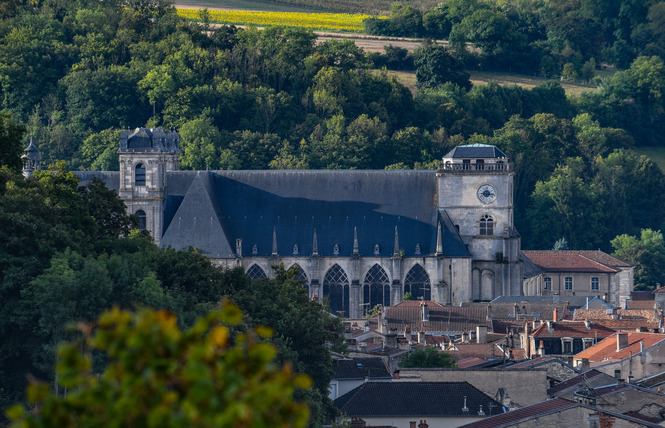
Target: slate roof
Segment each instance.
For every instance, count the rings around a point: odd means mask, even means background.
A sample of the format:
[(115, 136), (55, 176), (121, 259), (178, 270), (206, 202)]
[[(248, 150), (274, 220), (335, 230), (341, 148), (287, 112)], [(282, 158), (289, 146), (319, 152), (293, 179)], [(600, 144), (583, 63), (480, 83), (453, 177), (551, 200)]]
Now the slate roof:
[(602, 384), (607, 384), (615, 379), (606, 374), (595, 369), (592, 369), (586, 372), (559, 383), (550, 388), (546, 389), (549, 396), (554, 396), (565, 390), (578, 385), (586, 383), (588, 385), (599, 385), (596, 383), (599, 379)]
[(556, 398), (518, 409), (503, 414), (497, 415), (469, 424), (461, 426), (467, 428), (490, 428), (514, 425), (522, 421), (530, 419), (539, 415), (549, 414), (578, 406), (580, 404), (561, 398)]
[(589, 255), (579, 251), (574, 252), (570, 251), (523, 251), (524, 256), (528, 258), (535, 264), (548, 272), (566, 272), (589, 273), (618, 273), (620, 270), (610, 265), (604, 264), (589, 257)]
[(470, 145), (462, 145), (454, 148), (442, 158), (507, 158), (507, 155), (494, 145), (476, 144), (472, 144)]
[(567, 296), (554, 295), (550, 296), (500, 296), (490, 302), (493, 306), (496, 303), (510, 303), (512, 304), (517, 303), (521, 304), (526, 303), (560, 304), (567, 303), (570, 309), (572, 309), (581, 307), (586, 304), (587, 298), (584, 296)]
[[(485, 413), (489, 414), (490, 404), (494, 412), (501, 412), (503, 408), (501, 404), (466, 382), (367, 382), (357, 388), (338, 398), (334, 402), (334, 406), (349, 417), (452, 417), (473, 416), (477, 417), (481, 406)], [(463, 411), (465, 396), (468, 412)]]
[(334, 372), (333, 379), (365, 379), (367, 376), (370, 379), (391, 379), (392, 377), (385, 364), (381, 358), (353, 358), (351, 359), (339, 359), (333, 360), (333, 368)]
[(86, 186), (90, 182), (91, 182), (95, 176), (105, 182), (107, 188), (114, 191), (118, 192), (119, 188), (119, 179), (120, 175), (119, 171), (74, 171), (74, 173), (79, 179), (79, 186)]
[(573, 359), (578, 360), (585, 358), (597, 366), (623, 360), (630, 357), (630, 355), (637, 355), (640, 351), (640, 343), (644, 341), (644, 346), (647, 350), (653, 346), (665, 340), (665, 334), (627, 332), (628, 338), (628, 345), (617, 351), (617, 333), (604, 339), (595, 345), (575, 355)]
[[(568, 400), (561, 398), (556, 398), (538, 403), (502, 414), (494, 416), (472, 423), (460, 426), (459, 428), (496, 428), (516, 426), (541, 416), (545, 416), (554, 413), (563, 411), (577, 407), (585, 408), (593, 412), (601, 413), (615, 419), (619, 419), (627, 421), (638, 426), (661, 428), (660, 425), (648, 421), (643, 418), (636, 418), (628, 415), (602, 409), (598, 407), (590, 406)], [(584, 418), (579, 420), (580, 423), (586, 423), (588, 419)], [(525, 424), (525, 426), (531, 426), (531, 424)]]
[(429, 321), (422, 321), (420, 302), (402, 302), (397, 305), (385, 308), (385, 320), (389, 329), (395, 329), (398, 331), (404, 331), (405, 327), (409, 326), (412, 332), (426, 332), (457, 333), (475, 331), (477, 326), (485, 326), (490, 327), (490, 323), (487, 319), (487, 308), (471, 308), (451, 306), (446, 306), (433, 302), (428, 302)]
[(42, 159), (41, 153), (33, 143), (32, 138), (32, 136), (31, 136), (29, 145), (24, 151), (22, 158), (30, 160), (39, 161)]
[[(232, 257), (226, 251), (235, 252), (235, 239), (242, 238), (243, 256), (271, 257), (273, 242), (273, 230), (276, 234), (277, 252), (280, 256), (292, 256), (296, 244), (299, 256), (310, 256), (313, 252), (313, 236), (316, 229), (318, 255), (332, 258), (337, 244), (340, 258), (353, 255), (354, 228), (357, 232), (360, 256), (373, 256), (375, 245), (379, 245), (379, 256), (388, 257), (393, 256), (396, 226), (399, 246), (407, 256), (432, 255), (436, 252), (437, 229), (440, 221), (442, 228), (443, 253), (449, 257), (471, 257), (445, 211), (440, 212), (435, 208), (436, 176), (432, 171), (322, 171), (282, 170), (277, 171), (232, 171), (172, 172), (167, 175), (167, 194), (164, 227), (164, 242), (177, 249), (193, 246), (208, 254)], [(205, 224), (192, 227), (191, 223), (200, 221), (202, 208), (207, 216)], [(218, 217), (220, 225), (213, 219), (211, 204)], [(253, 254), (252, 249), (256, 244), (257, 253)], [(417, 245), (421, 254), (416, 254)]]
[[(517, 301), (514, 303), (501, 303), (491, 302), (491, 316), (492, 320), (518, 321), (524, 322), (526, 320), (535, 320), (552, 319), (554, 310), (557, 309), (559, 317), (566, 313), (568, 308), (566, 302), (554, 303), (547, 303), (523, 301)], [(488, 307), (487, 303), (465, 302), (461, 305), (464, 307)], [(517, 307), (517, 316), (514, 315)]]
[(580, 338), (605, 338), (615, 333), (615, 331), (609, 328), (590, 322), (587, 329), (585, 322), (565, 321), (560, 322), (550, 322), (552, 329), (548, 329), (548, 325), (546, 323), (542, 324), (533, 331), (530, 336), (540, 339), (545, 338), (561, 338), (565, 337)]

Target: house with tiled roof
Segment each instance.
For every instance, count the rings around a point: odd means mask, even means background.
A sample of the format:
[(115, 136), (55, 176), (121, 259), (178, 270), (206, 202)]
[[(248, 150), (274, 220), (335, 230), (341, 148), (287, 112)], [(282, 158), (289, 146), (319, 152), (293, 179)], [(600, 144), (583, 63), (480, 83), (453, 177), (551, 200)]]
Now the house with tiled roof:
[(528, 357), (551, 355), (570, 357), (579, 352), (595, 344), (599, 341), (611, 335), (615, 331), (608, 328), (589, 321), (578, 322), (574, 321), (548, 321), (536, 327), (531, 332), (529, 323), (527, 323), (525, 332), (522, 336), (523, 340), (526, 336), (526, 343), (524, 343), (524, 348), (527, 352)]
[(573, 356), (573, 362), (576, 367), (591, 367), (617, 378), (641, 380), (640, 379), (652, 376), (665, 371), (665, 334), (633, 332), (617, 332), (596, 344)]
[(461, 335), (465, 333), (475, 332), (477, 327), (489, 327), (490, 323), (487, 318), (487, 307), (474, 307), (470, 308), (446, 305), (430, 301), (404, 301), (393, 306), (385, 307), (379, 316), (378, 327), (382, 332), (394, 331), (401, 332), (410, 331), (415, 333), (422, 332), (429, 335)]
[(648, 332), (658, 332), (658, 329), (662, 327), (662, 315), (653, 309), (653, 300), (651, 309), (624, 309), (614, 308), (610, 310), (601, 309), (597, 310), (591, 309), (576, 309), (572, 317), (577, 321), (588, 320), (616, 331), (621, 330), (628, 330)]
[(635, 417), (642, 417), (647, 420), (654, 421), (659, 423), (665, 421), (663, 415), (665, 412), (665, 395), (651, 389), (614, 379), (612, 383), (606, 385), (592, 386), (587, 384), (583, 384), (570, 395), (572, 400), (620, 413), (632, 412)]
[(416, 420), (426, 420), (430, 428), (454, 427), (485, 418), (492, 414), (504, 413), (504, 409), (501, 404), (467, 382), (367, 382), (335, 400), (334, 405), (345, 418), (361, 418), (369, 425), (383, 425), (406, 428), (410, 427), (410, 422)]
[(614, 306), (624, 307), (633, 288), (633, 265), (601, 251), (567, 251), (553, 250), (551, 251), (523, 251), (523, 255), (545, 272), (528, 278), (524, 281), (524, 292), (528, 295), (547, 295), (599, 297)]
[(638, 427), (663, 428), (658, 423), (649, 421), (644, 418), (620, 413), (561, 398), (554, 398), (525, 407), (462, 426), (459, 428), (497, 428), (541, 426), (548, 427)]

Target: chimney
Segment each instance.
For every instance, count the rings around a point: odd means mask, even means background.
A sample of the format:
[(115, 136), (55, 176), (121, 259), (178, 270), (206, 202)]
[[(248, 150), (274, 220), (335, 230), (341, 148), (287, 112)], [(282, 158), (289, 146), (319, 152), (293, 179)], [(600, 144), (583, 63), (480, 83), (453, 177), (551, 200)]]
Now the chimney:
[(583, 373), (589, 370), (590, 368), (589, 358), (582, 358), (581, 362), (578, 368)]
[(477, 326), (476, 329), (476, 342), (479, 343), (487, 343), (487, 330), (488, 330), (486, 326)]
[(417, 428), (416, 424), (418, 423), (415, 421), (410, 421), (409, 424), (410, 424), (410, 428)]
[(525, 324), (524, 333), (524, 345), (523, 347), (525, 351), (526, 357), (529, 358), (531, 357), (529, 335), (530, 333), (529, 324), (528, 320)]
[(429, 313), (427, 304), (424, 302), (422, 302), (420, 306), (421, 306), (421, 321), (424, 322), (428, 322), (429, 320)]
[(540, 340), (539, 347), (539, 348), (538, 352), (541, 357), (546, 355), (545, 354), (544, 344), (543, 340)]
[(366, 421), (360, 418), (353, 417), (351, 421), (351, 428), (361, 428), (366, 427)]
[(547, 328), (548, 330), (552, 330), (552, 322), (548, 320), (547, 321)]
[(426, 420), (421, 420), (419, 426), (418, 424), (418, 428), (427, 428), (430, 426), (428, 425)]
[(468, 343), (468, 339), (469, 335), (465, 330), (462, 334), (462, 343)]
[(644, 341), (641, 341), (640, 344), (640, 352), (643, 356), (645, 349), (645, 345)]
[(588, 319), (584, 319), (586, 320), (584, 321), (586, 329), (590, 329), (591, 328), (591, 324), (589, 320)]
[(487, 321), (492, 321), (492, 308), (491, 303), (488, 303), (487, 308)]
[(426, 344), (425, 333), (426, 332), (420, 331), (418, 333), (418, 343), (421, 344)]
[(514, 306), (514, 315), (516, 320), (520, 319), (519, 318), (519, 307), (517, 303), (515, 303)]
[(618, 332), (617, 335), (617, 351), (618, 351), (624, 348), (628, 345), (628, 334), (623, 332)]
[(553, 311), (553, 321), (556, 322), (558, 321), (558, 308), (555, 307)]

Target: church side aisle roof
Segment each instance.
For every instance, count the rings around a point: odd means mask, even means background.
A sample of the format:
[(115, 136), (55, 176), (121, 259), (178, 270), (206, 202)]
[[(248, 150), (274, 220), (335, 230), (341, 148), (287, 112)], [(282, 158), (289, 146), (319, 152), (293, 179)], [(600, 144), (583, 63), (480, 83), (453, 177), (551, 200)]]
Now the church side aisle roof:
[[(299, 256), (312, 255), (314, 229), (317, 235), (319, 256), (351, 256), (353, 249), (354, 227), (357, 231), (360, 256), (374, 256), (375, 245), (379, 245), (379, 257), (391, 256), (394, 250), (395, 230), (397, 226), (400, 247), (407, 256), (414, 256), (418, 245), (423, 256), (435, 253), (438, 212), (436, 205), (436, 175), (431, 171), (321, 171), (282, 170), (278, 171), (216, 171), (210, 173), (211, 185), (205, 188), (214, 204), (224, 231), (226, 245), (238, 238), (243, 239), (243, 256), (270, 256), (272, 252), (273, 229), (276, 233), (278, 255), (291, 256), (297, 250)], [(178, 248), (196, 244), (186, 242), (202, 232), (191, 231), (191, 235), (173, 234), (171, 228), (179, 228), (200, 209), (188, 195), (195, 183), (195, 172), (171, 172), (168, 176), (164, 242)], [(444, 256), (467, 257), (468, 253), (445, 214), (442, 222)], [(339, 249), (339, 254), (334, 254), (335, 244)], [(251, 254), (254, 244), (257, 250), (256, 254)]]

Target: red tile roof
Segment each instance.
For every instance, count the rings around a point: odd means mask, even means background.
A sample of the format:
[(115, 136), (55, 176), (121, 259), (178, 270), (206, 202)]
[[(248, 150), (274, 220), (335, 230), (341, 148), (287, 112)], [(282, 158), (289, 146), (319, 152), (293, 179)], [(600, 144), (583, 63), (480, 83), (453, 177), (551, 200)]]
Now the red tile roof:
[(562, 398), (555, 398), (518, 409), (502, 414), (497, 415), (469, 424), (461, 426), (460, 428), (493, 428), (499, 426), (506, 426), (516, 424), (523, 420), (527, 420), (539, 415), (544, 415), (578, 406), (579, 404)]
[(542, 324), (533, 331), (530, 336), (538, 338), (552, 338), (575, 337), (581, 338), (585, 337), (604, 338), (609, 336), (615, 332), (614, 330), (592, 322), (589, 323), (588, 329), (585, 322), (569, 321), (561, 321), (559, 322), (550, 322), (552, 329), (549, 329), (547, 323)]
[(647, 310), (651, 309), (653, 311), (655, 303), (655, 300), (627, 300), (626, 303), (626, 310)]
[(574, 318), (576, 321), (587, 320), (611, 320), (615, 319), (619, 320), (624, 319), (629, 320), (657, 320), (656, 314), (652, 306), (650, 309), (636, 310), (617, 309), (615, 314), (604, 309), (576, 309), (574, 312)]
[(465, 358), (461, 360), (457, 361), (457, 367), (460, 368), (468, 368), (473, 367), (487, 363), (488, 361), (487, 359), (475, 357), (468, 357), (470, 358)]
[(578, 251), (523, 251), (523, 254), (533, 262), (544, 270), (550, 272), (573, 272), (596, 273), (616, 273), (621, 271), (611, 265), (600, 262), (594, 259), (601, 259), (601, 257), (589, 258), (590, 254), (585, 254), (588, 252)]
[(595, 320), (594, 322), (598, 324), (606, 327), (616, 331), (623, 330), (629, 330), (636, 331), (639, 329), (643, 331), (643, 329), (651, 331), (659, 329), (659, 324), (658, 320), (654, 320), (628, 319), (623, 320)]
[(573, 356), (575, 360), (588, 359), (590, 363), (599, 363), (597, 365), (609, 363), (626, 359), (631, 355), (637, 355), (640, 351), (640, 343), (644, 342), (645, 350), (665, 340), (665, 334), (625, 332), (628, 336), (628, 345), (617, 351), (617, 337), (618, 333), (613, 334), (595, 345)]

